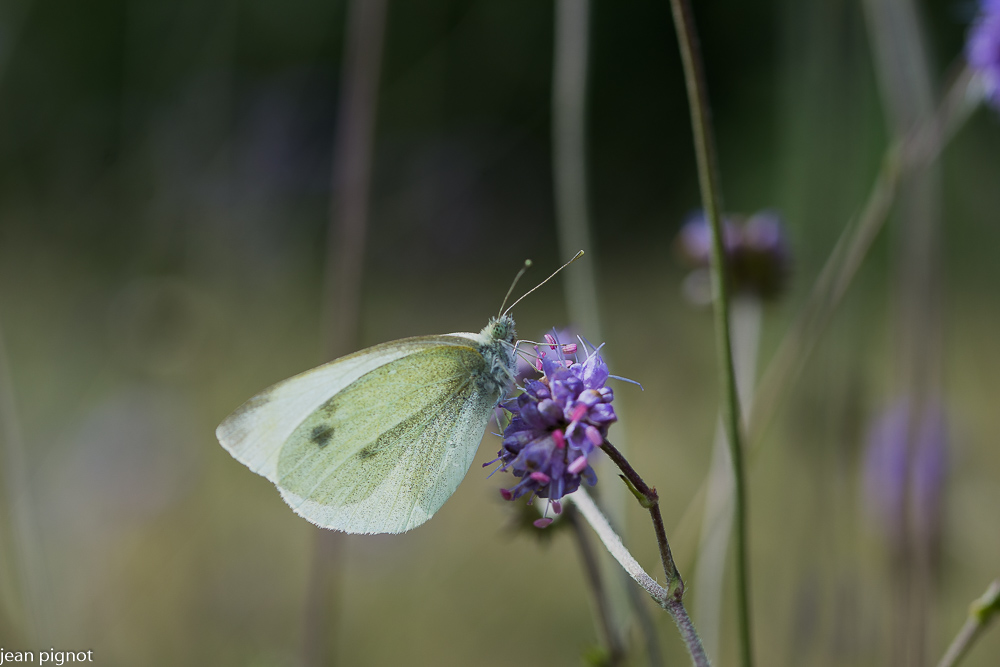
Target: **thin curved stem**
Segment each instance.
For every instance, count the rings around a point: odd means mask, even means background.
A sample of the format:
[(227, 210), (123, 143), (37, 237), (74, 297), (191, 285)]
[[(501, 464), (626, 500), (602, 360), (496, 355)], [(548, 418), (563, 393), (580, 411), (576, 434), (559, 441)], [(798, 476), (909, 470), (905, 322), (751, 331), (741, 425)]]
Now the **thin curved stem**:
[(1000, 613), (1000, 580), (994, 580), (984, 594), (971, 604), (968, 618), (939, 663), (937, 667), (955, 667), (967, 653), (973, 644), (986, 628), (994, 616)]
[(713, 231), (712, 238), (711, 267), (713, 283), (716, 338), (719, 363), (720, 386), (723, 392), (722, 411), (734, 472), (734, 491), (737, 604), (741, 662), (744, 667), (751, 667), (753, 662), (749, 582), (746, 485), (741, 411), (736, 382), (729, 323), (730, 302), (726, 274), (721, 217), (721, 194), (709, 110), (707, 88), (692, 11), (687, 0), (670, 0), (685, 75), (691, 119), (701, 196), (706, 215)]
[(884, 224), (896, 199), (901, 179), (933, 162), (968, 117), (975, 106), (968, 93), (971, 75), (966, 67), (960, 67), (956, 72), (934, 114), (926, 118), (907, 135), (886, 150), (881, 167), (868, 198), (857, 216), (849, 222), (824, 265), (803, 307), (766, 368), (759, 382), (754, 410), (750, 415), (750, 447), (756, 449), (763, 433), (780, 405), (785, 394), (795, 382), (805, 362), (823, 334)]
[[(966, 67), (957, 70), (934, 116), (925, 120), (899, 144), (895, 144), (886, 150), (881, 167), (868, 198), (857, 215), (848, 222), (815, 281), (805, 303), (762, 374), (755, 391), (754, 409), (749, 413), (748, 449), (752, 458), (762, 448), (764, 433), (780, 407), (786, 394), (795, 383), (806, 361), (822, 336), (884, 223), (893, 204), (900, 179), (913, 171), (935, 160), (978, 103), (967, 92), (972, 77)], [(708, 484), (706, 475), (674, 529), (675, 538), (694, 532), (697, 515), (705, 501)]]
[(667, 585), (670, 595), (679, 599), (683, 597), (684, 591), (684, 583), (676, 567), (667, 538), (658, 501), (658, 495), (654, 488), (648, 486), (625, 458), (609, 441), (605, 440), (601, 447), (612, 461), (622, 472), (622, 478), (643, 507), (649, 511), (656, 536), (662, 564), (667, 581)]

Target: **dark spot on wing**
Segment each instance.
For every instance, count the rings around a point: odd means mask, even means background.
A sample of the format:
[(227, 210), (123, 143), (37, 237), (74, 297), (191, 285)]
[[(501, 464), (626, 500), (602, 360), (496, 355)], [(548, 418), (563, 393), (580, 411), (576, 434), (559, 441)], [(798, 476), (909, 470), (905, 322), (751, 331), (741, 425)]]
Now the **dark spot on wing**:
[(326, 446), (331, 439), (334, 432), (333, 428), (328, 425), (319, 425), (314, 427), (310, 437), (311, 441), (321, 448)]
[(377, 452), (376, 452), (375, 448), (369, 445), (363, 448), (359, 451), (358, 455), (362, 460), (366, 460), (371, 458), (375, 456)]

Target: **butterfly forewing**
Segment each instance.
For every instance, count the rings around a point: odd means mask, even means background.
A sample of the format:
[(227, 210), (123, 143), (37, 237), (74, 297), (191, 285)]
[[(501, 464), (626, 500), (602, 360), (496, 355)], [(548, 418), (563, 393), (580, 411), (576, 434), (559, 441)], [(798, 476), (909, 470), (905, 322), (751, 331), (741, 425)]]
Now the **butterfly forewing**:
[(296, 512), (318, 525), (350, 532), (402, 532), (427, 521), (454, 491), (470, 466), (498, 395), (485, 392), (476, 378), (488, 370), (471, 333), (407, 339), (371, 348), (287, 380), (251, 399), (219, 427), (219, 438), (235, 457), (273, 481)]

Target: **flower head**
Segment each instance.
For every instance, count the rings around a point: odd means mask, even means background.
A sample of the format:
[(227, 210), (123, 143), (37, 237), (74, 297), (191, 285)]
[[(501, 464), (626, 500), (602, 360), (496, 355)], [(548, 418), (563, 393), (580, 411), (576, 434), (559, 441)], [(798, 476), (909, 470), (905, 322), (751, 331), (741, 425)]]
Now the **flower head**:
[(971, 27), (966, 46), (966, 57), (970, 66), (977, 74), (985, 98), (1000, 111), (1000, 0), (981, 0), (978, 15)]
[[(787, 239), (781, 219), (775, 212), (761, 211), (747, 218), (735, 217), (723, 219), (724, 250), (728, 269), (728, 275), (734, 291), (751, 294), (761, 299), (772, 299), (780, 295), (786, 285), (789, 273), (790, 255)], [(704, 303), (710, 300), (707, 270), (710, 264), (712, 231), (704, 214), (700, 212), (688, 219), (678, 234), (676, 248), (682, 260), (694, 269), (686, 282), (686, 292), (693, 302)]]
[[(604, 385), (609, 376), (607, 365), (596, 349), (580, 363), (576, 354), (576, 345), (562, 345), (554, 335), (546, 337), (548, 345), (538, 352), (538, 362), (543, 375), (540, 379), (525, 381), (523, 393), (503, 404), (513, 417), (503, 434), (503, 445), (494, 462), (501, 461), (500, 470), (511, 472), (521, 480), (513, 488), (500, 490), (506, 500), (513, 500), (527, 494), (550, 499), (554, 510), (559, 513), (559, 499), (577, 489), (582, 479), (590, 485), (596, 484), (596, 475), (588, 460), (595, 448), (602, 446), (609, 426), (618, 419), (612, 406), (613, 390)], [(549, 520), (541, 519), (535, 524), (543, 528)]]
[(902, 398), (877, 418), (870, 432), (865, 460), (865, 493), (869, 511), (891, 543), (902, 544), (904, 533), (909, 529), (924, 544), (931, 548), (939, 533), (943, 512), (943, 494), (948, 465), (948, 438), (945, 414), (941, 401), (931, 400), (915, 411), (909, 398)]
[[(703, 212), (699, 210), (689, 216), (678, 234), (676, 243), (677, 251), (685, 262), (695, 267), (708, 266), (711, 257), (712, 229)], [(722, 219), (724, 249), (727, 255), (731, 255), (739, 244), (740, 238), (740, 231), (734, 222), (728, 218)]]

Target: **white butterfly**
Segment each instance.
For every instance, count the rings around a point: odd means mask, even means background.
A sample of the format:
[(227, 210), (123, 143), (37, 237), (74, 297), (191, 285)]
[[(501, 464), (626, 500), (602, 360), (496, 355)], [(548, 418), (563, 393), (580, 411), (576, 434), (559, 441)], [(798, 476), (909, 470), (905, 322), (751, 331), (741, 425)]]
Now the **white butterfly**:
[[(581, 256), (581, 252), (494, 318), (478, 334), (462, 333), (408, 338), (373, 346), (277, 383), (246, 402), (220, 424), (215, 432), (220, 442), (236, 459), (274, 483), (295, 513), (320, 526), (350, 533), (401, 533), (427, 521), (455, 491), (469, 469), (493, 410), (513, 387), (516, 368), (516, 336), (510, 308)], [(507, 294), (507, 298), (524, 271), (522, 267)]]
[(516, 369), (514, 319), (507, 314), (491, 320), (479, 334), (463, 333), (408, 338), (373, 346), (282, 381), (250, 399), (219, 425), (216, 434), (221, 444), (238, 460), (274, 483), (295, 513), (320, 526), (352, 533), (401, 533), (427, 521), (455, 491), (469, 469), (494, 408), (513, 386)]

